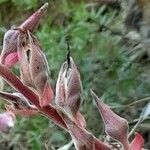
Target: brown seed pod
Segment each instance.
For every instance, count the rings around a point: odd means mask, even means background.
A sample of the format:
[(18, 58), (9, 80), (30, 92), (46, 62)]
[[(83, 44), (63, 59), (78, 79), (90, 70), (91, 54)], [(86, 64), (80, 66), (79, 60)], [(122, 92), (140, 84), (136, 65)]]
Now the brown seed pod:
[(57, 105), (64, 109), (70, 115), (74, 117), (75, 117), (79, 109), (81, 101), (81, 85), (80, 76), (75, 64), (72, 58), (70, 56), (70, 65), (69, 69), (68, 66), (67, 62), (64, 63), (61, 68), (59, 74), (56, 86), (56, 97), (55, 101)]
[(28, 52), (29, 50), (28, 59), (29, 67), (31, 78), (36, 90), (38, 93), (40, 97), (40, 99), (44, 99), (40, 101), (41, 105), (46, 106), (52, 99), (53, 95), (53, 91), (52, 91), (49, 79), (49, 73), (48, 75), (49, 70), (47, 61), (45, 56), (43, 52), (42, 52), (40, 47), (36, 39), (28, 32), (29, 43), (29, 47)]

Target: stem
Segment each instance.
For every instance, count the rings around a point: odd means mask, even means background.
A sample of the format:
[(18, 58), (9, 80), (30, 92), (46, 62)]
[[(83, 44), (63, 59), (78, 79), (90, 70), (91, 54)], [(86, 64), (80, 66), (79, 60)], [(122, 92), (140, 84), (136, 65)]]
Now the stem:
[[(136, 119), (131, 122), (129, 122), (129, 125), (131, 125), (136, 123), (140, 120), (138, 119), (140, 118)], [(148, 120), (150, 120), (150, 117), (147, 117), (143, 119), (143, 121)]]
[(116, 106), (110, 106), (111, 109), (122, 108), (130, 107), (137, 104), (148, 101), (150, 100), (150, 96), (148, 97), (146, 97), (138, 100), (126, 105)]
[(128, 135), (128, 138), (132, 137), (131, 136), (136, 130), (140, 124), (143, 120), (143, 118), (140, 118), (133, 128), (132, 129)]

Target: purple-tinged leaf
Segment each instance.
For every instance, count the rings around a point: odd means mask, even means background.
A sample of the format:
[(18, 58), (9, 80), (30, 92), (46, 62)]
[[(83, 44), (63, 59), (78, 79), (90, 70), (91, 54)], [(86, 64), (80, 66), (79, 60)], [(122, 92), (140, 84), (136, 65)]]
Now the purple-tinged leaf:
[(96, 103), (96, 105), (100, 113), (100, 115), (101, 115), (105, 126), (105, 130), (106, 134), (113, 138), (114, 139), (120, 142), (123, 146), (125, 150), (128, 150), (129, 149), (128, 136), (128, 125), (127, 121), (123, 118), (119, 116), (110, 109), (109, 106), (108, 106), (102, 102), (92, 90), (91, 89), (91, 94), (93, 99)]

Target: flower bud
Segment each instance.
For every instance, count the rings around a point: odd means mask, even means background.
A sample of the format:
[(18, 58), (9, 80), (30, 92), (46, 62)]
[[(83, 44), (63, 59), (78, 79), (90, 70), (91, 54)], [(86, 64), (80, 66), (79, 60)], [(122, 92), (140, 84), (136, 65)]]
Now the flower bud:
[[(37, 40), (28, 32), (29, 42), (29, 52), (28, 57), (29, 69), (32, 81), (39, 96), (40, 100), (40, 105), (43, 106), (47, 106), (52, 99), (53, 95), (53, 93), (49, 80), (49, 76), (48, 72), (49, 72), (48, 64), (46, 58), (39, 45)], [(27, 75), (26, 78), (28, 77)], [(23, 69), (25, 69), (24, 67)]]
[(67, 62), (64, 63), (61, 68), (59, 74), (57, 81), (56, 88), (56, 96), (55, 101), (57, 105), (61, 107), (64, 111), (66, 111), (68, 115), (72, 118), (75, 117), (79, 109), (81, 101), (81, 85), (80, 76), (75, 64), (72, 58), (70, 56), (70, 66), (68, 66)]
[(11, 112), (7, 112), (0, 114), (0, 131), (4, 133), (9, 133), (11, 128), (14, 127), (15, 121), (15, 115)]
[(111, 109), (98, 98), (95, 93), (91, 90), (91, 94), (93, 98), (94, 101), (95, 99), (96, 104), (101, 116), (102, 116), (103, 121), (105, 126), (105, 130), (106, 134), (113, 138), (114, 139), (120, 142), (123, 146), (125, 150), (128, 150), (129, 149), (128, 136), (128, 125), (127, 121), (123, 118), (114, 113)]

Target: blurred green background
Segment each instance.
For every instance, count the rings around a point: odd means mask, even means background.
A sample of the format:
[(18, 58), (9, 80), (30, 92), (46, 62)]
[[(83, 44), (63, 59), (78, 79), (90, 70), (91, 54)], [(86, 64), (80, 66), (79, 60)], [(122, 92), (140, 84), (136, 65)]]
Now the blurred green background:
[[(49, 8), (38, 27), (34, 33), (38, 38), (48, 60), (51, 72), (52, 83), (54, 89), (55, 86), (59, 70), (66, 57), (67, 50), (66, 45), (66, 37), (68, 37), (70, 41), (71, 54), (80, 71), (83, 87), (83, 102), (81, 107), (81, 111), (84, 115), (87, 121), (87, 127), (89, 131), (93, 132), (96, 137), (103, 138), (104, 133), (102, 121), (89, 93), (90, 88), (94, 89), (98, 96), (102, 98), (104, 102), (111, 106), (119, 107), (113, 110), (131, 122), (139, 117), (142, 109), (145, 105), (146, 101), (131, 107), (122, 108), (121, 105), (125, 105), (142, 98), (150, 96), (150, 81), (149, 64), (144, 64), (138, 61), (132, 61), (124, 52), (124, 43), (121, 42), (121, 36), (113, 35), (108, 30), (104, 30), (102, 26), (107, 26), (117, 31), (123, 31), (123, 12), (120, 8), (96, 4), (98, 3), (90, 3), (79, 0), (60, 0), (0, 0), (0, 49), (2, 49), (2, 41), (4, 33), (12, 26), (14, 25), (18, 26), (21, 22), (29, 16), (43, 4), (49, 1)], [(35, 150), (47, 149), (45, 148), (51, 149), (58, 148), (70, 141), (70, 136), (47, 119), (42, 116), (36, 116), (29, 118), (23, 118), (18, 116), (16, 125), (9, 135), (0, 135), (0, 146), (3, 150), (7, 149), (22, 150), (26, 150), (31, 149)], [(143, 135), (145, 139), (145, 143), (147, 144), (150, 137), (148, 121), (144, 121), (138, 129)], [(134, 123), (129, 127), (133, 127)]]

